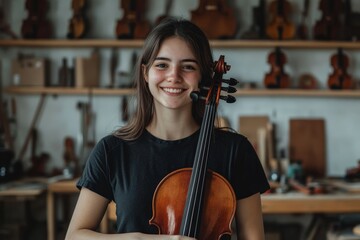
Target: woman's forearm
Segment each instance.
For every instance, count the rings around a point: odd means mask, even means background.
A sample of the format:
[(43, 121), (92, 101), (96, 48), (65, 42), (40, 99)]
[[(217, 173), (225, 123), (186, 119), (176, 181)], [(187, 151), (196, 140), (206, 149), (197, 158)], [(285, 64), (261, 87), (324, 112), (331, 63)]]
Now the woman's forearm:
[(131, 233), (115, 234), (105, 234), (86, 229), (82, 229), (84, 230), (76, 230), (78, 231), (72, 233), (67, 236), (66, 236), (65, 240), (100, 240), (98, 239), (105, 240), (194, 240), (194, 238), (184, 237), (186, 236), (170, 235), (156, 235), (146, 234), (135, 232)]

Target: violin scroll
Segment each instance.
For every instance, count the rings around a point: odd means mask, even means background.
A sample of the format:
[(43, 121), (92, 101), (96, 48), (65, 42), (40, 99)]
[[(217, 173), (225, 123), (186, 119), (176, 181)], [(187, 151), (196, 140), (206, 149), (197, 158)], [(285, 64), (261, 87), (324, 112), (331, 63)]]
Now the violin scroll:
[[(236, 98), (230, 95), (224, 96), (220, 95), (221, 91), (229, 93), (234, 93), (237, 91), (235, 87), (232, 87), (239, 83), (237, 80), (233, 78), (227, 79), (223, 79), (222, 76), (225, 73), (230, 70), (231, 66), (227, 64), (224, 60), (224, 55), (221, 55), (218, 60), (214, 62), (213, 67), (213, 72), (214, 72), (212, 85), (209, 87), (202, 87), (201, 90), (206, 90), (205, 94), (208, 96), (206, 97), (202, 95), (203, 91), (194, 91), (189, 95), (193, 101), (197, 101), (200, 99), (206, 99), (207, 101), (211, 101), (211, 98), (214, 94), (217, 103), (219, 99), (224, 100), (228, 103), (232, 103), (236, 101)], [(222, 86), (222, 83), (228, 84), (230, 86), (224, 87)]]

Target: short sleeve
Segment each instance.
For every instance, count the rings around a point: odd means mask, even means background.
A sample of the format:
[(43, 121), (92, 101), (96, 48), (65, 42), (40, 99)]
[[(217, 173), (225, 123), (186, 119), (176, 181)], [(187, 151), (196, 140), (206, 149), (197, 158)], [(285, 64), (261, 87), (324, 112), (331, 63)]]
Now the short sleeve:
[(85, 165), (82, 175), (77, 183), (77, 187), (80, 189), (83, 187), (87, 188), (92, 191), (110, 200), (114, 199), (110, 182), (109, 177), (109, 171), (107, 155), (108, 155), (108, 151), (106, 142), (103, 138), (102, 140), (98, 142), (90, 154)]

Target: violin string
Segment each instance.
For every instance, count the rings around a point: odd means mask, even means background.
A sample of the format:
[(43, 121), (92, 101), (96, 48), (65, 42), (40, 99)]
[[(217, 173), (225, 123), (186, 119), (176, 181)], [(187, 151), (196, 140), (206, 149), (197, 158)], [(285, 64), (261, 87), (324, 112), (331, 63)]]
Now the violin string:
[[(206, 133), (205, 128), (206, 130), (210, 111), (209, 109), (209, 105), (206, 105), (204, 118), (200, 133), (197, 151), (195, 160), (192, 175), (194, 175), (192, 180), (198, 180), (199, 178), (199, 172), (200, 167), (199, 165), (201, 161), (199, 160), (203, 158), (203, 148), (204, 142), (201, 140), (206, 140), (206, 136), (205, 135)], [(186, 214), (185, 225), (186, 223), (190, 226), (185, 226), (184, 229), (187, 230), (186, 235), (186, 236), (190, 236), (190, 232), (192, 231), (191, 226), (194, 226), (193, 222), (194, 220), (194, 214), (196, 203), (195, 205), (195, 200), (198, 198), (196, 193), (199, 191), (194, 187), (198, 185), (198, 183), (193, 181), (190, 187), (192, 187), (188, 190), (192, 193), (190, 193), (189, 204), (191, 203), (188, 208), (187, 210), (188, 210)], [(190, 216), (191, 220), (187, 220)], [(199, 171), (194, 171), (194, 169), (198, 170)]]
[[(200, 137), (203, 141), (199, 141), (199, 149), (202, 150), (198, 152), (195, 160), (194, 167), (197, 171), (194, 172), (194, 181), (190, 187), (189, 191), (191, 191), (189, 202), (190, 203), (188, 210), (185, 214), (185, 224), (188, 222), (189, 226), (185, 225), (184, 228), (187, 236), (195, 235), (200, 223), (201, 210), (200, 206), (201, 206), (204, 190), (207, 168), (207, 158), (209, 151), (209, 144), (211, 140), (212, 129), (216, 113), (216, 107), (214, 103), (210, 103), (212, 104), (206, 106), (206, 110), (202, 127)], [(187, 219), (190, 217), (189, 222)], [(196, 211), (196, 214), (193, 213)], [(190, 227), (193, 226), (193, 228)]]

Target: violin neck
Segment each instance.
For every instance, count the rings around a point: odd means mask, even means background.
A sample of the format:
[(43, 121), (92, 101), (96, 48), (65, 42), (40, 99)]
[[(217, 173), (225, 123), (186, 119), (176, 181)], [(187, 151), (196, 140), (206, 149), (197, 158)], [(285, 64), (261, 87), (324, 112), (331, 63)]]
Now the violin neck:
[(217, 106), (214, 100), (214, 103), (207, 104), (205, 107), (205, 112), (203, 121), (201, 126), (200, 133), (196, 151), (194, 163), (190, 180), (187, 197), (186, 201), (180, 230), (180, 234), (186, 236), (193, 237), (197, 238), (199, 233), (201, 222), (200, 224), (202, 209), (203, 195), (206, 176), (207, 168), (207, 161), (208, 159), (210, 146), (214, 128), (214, 122), (216, 114), (216, 110)]

